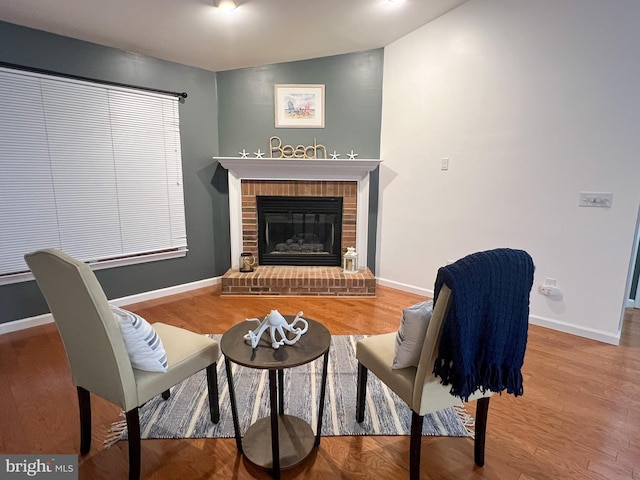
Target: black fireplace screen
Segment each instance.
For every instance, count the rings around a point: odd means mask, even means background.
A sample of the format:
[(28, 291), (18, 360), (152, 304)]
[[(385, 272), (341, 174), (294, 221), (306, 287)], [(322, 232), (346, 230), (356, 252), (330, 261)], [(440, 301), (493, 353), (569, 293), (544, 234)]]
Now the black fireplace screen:
[(336, 266), (341, 265), (342, 201), (342, 197), (325, 197), (257, 196), (258, 224), (258, 244), (259, 264), (264, 265), (303, 265)]

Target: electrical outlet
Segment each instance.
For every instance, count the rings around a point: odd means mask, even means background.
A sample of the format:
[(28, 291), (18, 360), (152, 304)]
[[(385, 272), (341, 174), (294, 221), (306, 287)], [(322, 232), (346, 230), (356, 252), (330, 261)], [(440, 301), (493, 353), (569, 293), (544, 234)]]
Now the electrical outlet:
[(556, 291), (557, 291), (557, 287), (555, 287), (547, 285), (543, 285), (541, 286), (540, 287), (540, 293), (541, 293), (546, 296), (553, 296)]
[(558, 286), (556, 279), (552, 278), (545, 278), (543, 285), (539, 286), (539, 290), (541, 294), (550, 297), (557, 297), (561, 295), (561, 292)]
[(441, 170), (448, 170), (449, 168), (449, 158), (441, 158)]

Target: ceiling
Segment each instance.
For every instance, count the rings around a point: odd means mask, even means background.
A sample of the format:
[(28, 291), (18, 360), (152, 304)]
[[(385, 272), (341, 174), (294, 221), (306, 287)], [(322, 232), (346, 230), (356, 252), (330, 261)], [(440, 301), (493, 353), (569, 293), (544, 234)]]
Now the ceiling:
[(0, 0), (0, 19), (12, 23), (208, 70), (219, 71), (327, 56), (383, 47), (463, 3), (468, 0), (409, 0), (394, 4), (386, 0), (240, 0), (238, 8), (230, 12), (224, 12), (212, 6), (212, 0)]

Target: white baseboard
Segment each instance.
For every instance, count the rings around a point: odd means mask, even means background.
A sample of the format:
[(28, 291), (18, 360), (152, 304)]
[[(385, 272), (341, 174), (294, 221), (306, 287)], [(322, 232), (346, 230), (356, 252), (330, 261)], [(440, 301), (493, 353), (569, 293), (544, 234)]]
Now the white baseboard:
[(378, 276), (377, 281), (378, 284), (399, 290), (429, 297), (433, 297), (433, 290), (429, 290), (422, 288), (398, 282), (380, 278)]
[[(615, 345), (619, 345), (620, 333), (616, 335), (598, 330), (578, 326), (539, 316), (531, 315), (528, 320), (531, 324)], [(111, 303), (117, 306), (124, 306), (202, 288), (221, 283), (221, 277), (212, 278), (132, 295), (110, 300)], [(45, 314), (0, 324), (0, 334), (17, 331), (53, 322), (51, 313)], [(412, 293), (429, 297), (433, 297), (433, 291), (394, 281), (378, 278), (377, 283), (381, 285)]]
[(590, 339), (614, 345), (618, 345), (620, 340), (620, 332), (616, 335), (606, 332), (585, 327), (582, 327), (555, 320), (538, 316), (530, 315), (529, 320), (530, 324), (540, 326)]
[(221, 282), (222, 277), (213, 277), (213, 278), (201, 280), (185, 284), (178, 285), (161, 289), (132, 295), (115, 299), (109, 300), (109, 302), (117, 306), (123, 306), (164, 297), (202, 288), (222, 283)]
[[(530, 315), (529, 319), (529, 323), (535, 325), (595, 340), (614, 345), (618, 345), (620, 340), (620, 331), (616, 336), (607, 332), (569, 324), (563, 322), (534, 315)], [(389, 280), (378, 278), (377, 280), (379, 284), (400, 290), (430, 297), (433, 297), (434, 291)]]
[[(211, 278), (174, 286), (114, 299), (108, 301), (117, 306), (124, 306), (140, 302), (151, 300), (206, 287), (221, 283), (221, 276)], [(53, 316), (49, 313), (36, 316), (4, 323), (0, 324), (0, 335), (11, 332), (17, 331), (42, 325), (53, 322)]]
[(3, 334), (21, 330), (38, 326), (53, 322), (52, 314), (48, 313), (40, 315), (23, 319), (7, 322), (0, 324), (0, 334)]

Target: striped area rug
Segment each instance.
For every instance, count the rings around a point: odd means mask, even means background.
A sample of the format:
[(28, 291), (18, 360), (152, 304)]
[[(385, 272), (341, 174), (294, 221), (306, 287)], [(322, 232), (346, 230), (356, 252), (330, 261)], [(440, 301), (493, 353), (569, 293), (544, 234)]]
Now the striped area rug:
[[(322, 431), (322, 436), (379, 435), (408, 435), (410, 431), (411, 413), (407, 405), (372, 374), (368, 376), (366, 411), (364, 423), (359, 424), (355, 421), (357, 364), (355, 356), (355, 342), (363, 336), (333, 336), (329, 357), (327, 385)], [(225, 366), (222, 357), (218, 364), (220, 407), (220, 423), (214, 424), (210, 422), (205, 372), (201, 372), (172, 388), (170, 397), (166, 402), (159, 396), (145, 404), (140, 410), (141, 438), (232, 438), (234, 434)], [(285, 370), (285, 413), (306, 419), (316, 432), (322, 363), (321, 358), (309, 364)], [(267, 371), (246, 368), (233, 364), (233, 374), (240, 424), (242, 434), (258, 419), (269, 415), (269, 383)], [(423, 434), (439, 436), (474, 436), (469, 427), (474, 423), (461, 404), (459, 408), (451, 408), (425, 416)], [(126, 436), (124, 422), (115, 423), (111, 436), (104, 443), (108, 445)], [(210, 337), (219, 339), (219, 334)]]

